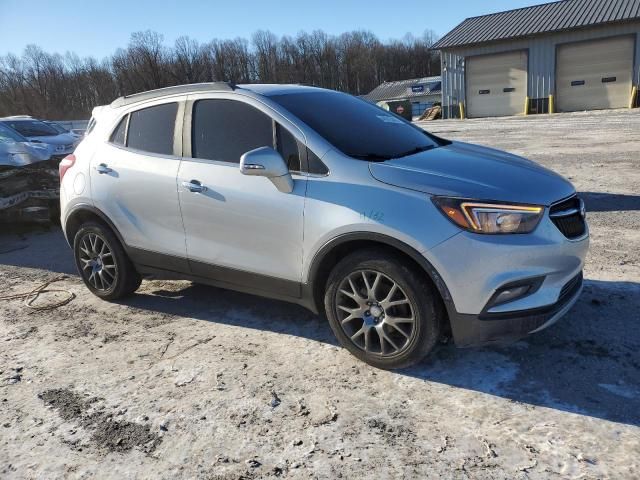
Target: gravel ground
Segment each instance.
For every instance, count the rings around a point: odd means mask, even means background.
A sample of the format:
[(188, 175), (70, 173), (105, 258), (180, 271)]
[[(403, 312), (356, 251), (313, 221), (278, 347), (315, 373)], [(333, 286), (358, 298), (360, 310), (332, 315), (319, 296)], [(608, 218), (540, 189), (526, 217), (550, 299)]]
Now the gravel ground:
[[(476, 478), (481, 479), (638, 478), (640, 467), (640, 170), (640, 111), (613, 111), (536, 117), (433, 122), (425, 127), (444, 137), (485, 144), (528, 156), (570, 178), (587, 201), (593, 241), (586, 269), (586, 285), (583, 297), (565, 319), (550, 329), (509, 347), (461, 350), (445, 344), (416, 368), (395, 372), (380, 371), (360, 363), (337, 345), (325, 321), (296, 306), (183, 282), (145, 281), (137, 295), (119, 303), (105, 303), (90, 295), (75, 274), (71, 254), (59, 230), (0, 235), (0, 295), (28, 290), (62, 275), (66, 277), (50, 286), (74, 292), (75, 300), (52, 311), (34, 312), (17, 301), (0, 302), (0, 478), (273, 478)], [(38, 299), (41, 303), (64, 294), (51, 292)]]

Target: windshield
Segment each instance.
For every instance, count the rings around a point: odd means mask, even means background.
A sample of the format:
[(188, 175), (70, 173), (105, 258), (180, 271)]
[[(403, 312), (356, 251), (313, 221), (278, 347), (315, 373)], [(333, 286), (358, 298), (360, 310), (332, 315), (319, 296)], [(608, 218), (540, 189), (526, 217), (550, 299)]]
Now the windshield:
[(67, 130), (59, 124), (52, 122), (51, 123), (47, 122), (47, 126), (48, 125), (54, 129), (59, 133), (68, 133), (68, 130)]
[(40, 121), (34, 120), (6, 120), (2, 123), (12, 128), (21, 134), (27, 137), (50, 136), (55, 136), (59, 134), (54, 128)]
[(13, 129), (7, 127), (0, 123), (0, 141), (5, 142), (13, 141), (16, 142), (26, 142), (29, 141)]
[(440, 146), (439, 140), (403, 119), (372, 104), (347, 94), (331, 91), (317, 91), (274, 95), (269, 97), (299, 118), (344, 154), (356, 158), (371, 161), (382, 161), (409, 155)]

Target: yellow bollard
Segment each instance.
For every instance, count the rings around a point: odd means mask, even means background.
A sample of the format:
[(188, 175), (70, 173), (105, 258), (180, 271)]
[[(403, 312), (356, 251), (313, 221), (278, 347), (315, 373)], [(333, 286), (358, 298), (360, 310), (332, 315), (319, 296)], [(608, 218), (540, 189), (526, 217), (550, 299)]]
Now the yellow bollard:
[(465, 119), (465, 114), (464, 103), (462, 102), (459, 103), (460, 119)]
[(636, 101), (638, 94), (638, 88), (637, 86), (633, 86), (631, 95), (629, 107), (630, 109), (635, 107)]
[(554, 95), (549, 95), (549, 102), (548, 113), (551, 114), (555, 113)]
[(525, 98), (524, 113), (525, 117), (527, 115), (529, 115), (529, 106), (530, 100), (528, 96), (526, 97)]

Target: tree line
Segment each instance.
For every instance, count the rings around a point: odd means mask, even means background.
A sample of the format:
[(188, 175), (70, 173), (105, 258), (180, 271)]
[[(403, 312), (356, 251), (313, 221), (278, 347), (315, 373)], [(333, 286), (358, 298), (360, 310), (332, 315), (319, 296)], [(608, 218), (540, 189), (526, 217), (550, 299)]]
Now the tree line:
[(429, 49), (436, 39), (434, 32), (426, 31), (418, 38), (408, 34), (402, 39), (383, 42), (369, 31), (354, 31), (335, 36), (319, 31), (301, 32), (295, 36), (278, 36), (268, 31), (256, 31), (250, 39), (214, 40), (204, 44), (185, 36), (178, 38), (173, 46), (166, 46), (160, 33), (149, 31), (133, 33), (126, 48), (120, 48), (111, 56), (100, 61), (94, 58), (81, 58), (74, 53), (60, 54), (47, 52), (35, 45), (28, 45), (21, 56), (10, 54), (0, 57), (0, 116), (26, 114), (39, 118), (64, 120), (89, 118), (93, 106), (107, 104), (122, 95), (179, 84), (218, 81), (228, 81), (236, 83), (300, 83), (328, 88), (360, 95), (368, 93), (383, 81), (392, 81), (440, 74), (439, 54)]

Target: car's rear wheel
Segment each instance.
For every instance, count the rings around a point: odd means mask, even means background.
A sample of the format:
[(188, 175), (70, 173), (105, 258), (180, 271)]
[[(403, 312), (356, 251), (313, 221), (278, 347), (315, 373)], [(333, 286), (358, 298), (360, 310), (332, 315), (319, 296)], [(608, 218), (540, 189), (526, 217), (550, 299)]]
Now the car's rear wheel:
[(115, 235), (106, 227), (98, 223), (86, 223), (79, 229), (74, 238), (74, 254), (76, 266), (86, 286), (97, 296), (106, 300), (114, 300), (132, 293), (140, 286), (141, 277), (135, 269)]
[(332, 329), (342, 345), (358, 358), (376, 367), (387, 369), (403, 368), (418, 362), (432, 350), (439, 337), (444, 313), (437, 293), (423, 273), (400, 257), (384, 250), (372, 249), (349, 255), (339, 262), (330, 274), (325, 295), (325, 309)]

